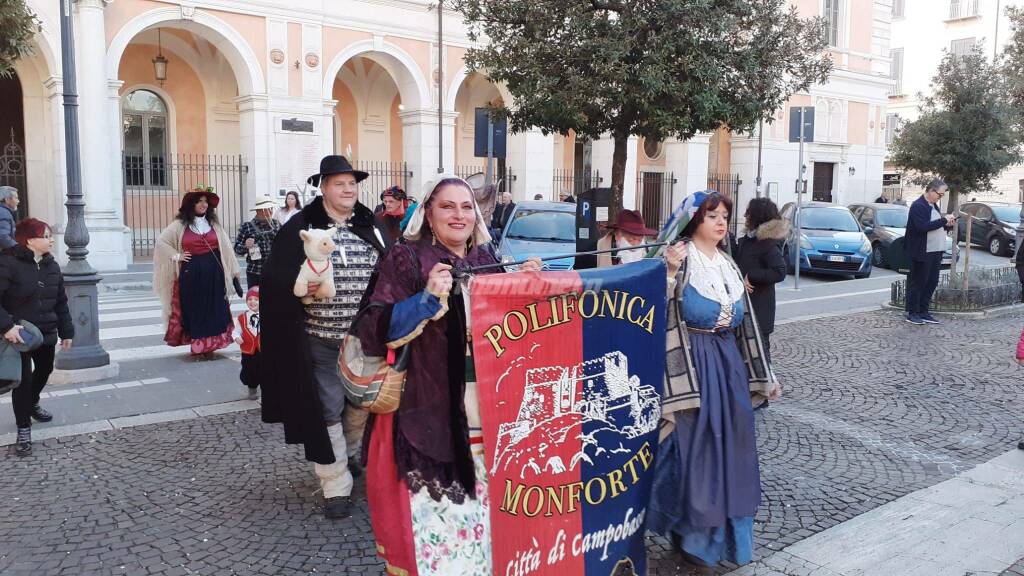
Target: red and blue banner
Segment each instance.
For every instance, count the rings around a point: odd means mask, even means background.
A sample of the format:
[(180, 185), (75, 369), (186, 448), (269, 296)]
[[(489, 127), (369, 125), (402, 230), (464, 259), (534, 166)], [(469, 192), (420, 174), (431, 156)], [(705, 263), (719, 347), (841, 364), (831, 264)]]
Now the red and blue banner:
[(488, 473), (493, 569), (494, 575), (643, 575), (646, 571), (644, 531), (657, 443), (661, 393), (665, 371), (666, 269), (660, 258), (607, 268), (572, 272), (519, 273), (478, 276), (471, 283), (471, 322), (481, 421)]

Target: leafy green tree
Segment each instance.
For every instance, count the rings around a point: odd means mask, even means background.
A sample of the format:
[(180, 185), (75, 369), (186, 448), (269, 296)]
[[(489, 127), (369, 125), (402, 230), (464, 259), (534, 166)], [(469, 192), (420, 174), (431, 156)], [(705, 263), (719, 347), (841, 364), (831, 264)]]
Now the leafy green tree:
[(792, 93), (826, 80), (833, 64), (826, 54), (822, 20), (801, 18), (782, 0), (450, 0), (445, 4), (462, 12), (471, 38), (482, 46), (468, 50), (467, 65), (506, 86), (514, 98), (511, 109), (494, 112), (508, 117), (513, 131), (536, 127), (547, 133), (574, 131), (578, 137), (597, 139), (608, 133), (614, 140), (612, 173), (613, 213), (621, 208), (628, 139), (633, 134), (656, 140), (672, 136), (683, 139), (724, 126), (735, 131), (748, 130), (782, 106)]
[(41, 30), (39, 21), (35, 14), (28, 8), (24, 0), (0, 0), (0, 76), (10, 76), (14, 70), (14, 65), (17, 60), (31, 51), (31, 41), (34, 34)]
[(1014, 118), (1016, 129), (1024, 134), (1024, 8), (1013, 6), (1006, 8), (1006, 14), (1010, 23), (1011, 37), (1004, 50), (1001, 62), (1003, 75), (1006, 82), (1006, 92), (1014, 113)]
[(1007, 81), (1002, 74), (1000, 65), (988, 61), (978, 46), (971, 53), (961, 56), (946, 53), (930, 86), (930, 93), (923, 97), (919, 117), (899, 128), (891, 146), (891, 163), (916, 173), (913, 180), (919, 183), (935, 177), (942, 177), (949, 186), (948, 207), (957, 207), (960, 191), (980, 192), (993, 189), (992, 180), (1006, 168), (1021, 161), (1020, 139), (1014, 125), (1015, 113), (1007, 93)]

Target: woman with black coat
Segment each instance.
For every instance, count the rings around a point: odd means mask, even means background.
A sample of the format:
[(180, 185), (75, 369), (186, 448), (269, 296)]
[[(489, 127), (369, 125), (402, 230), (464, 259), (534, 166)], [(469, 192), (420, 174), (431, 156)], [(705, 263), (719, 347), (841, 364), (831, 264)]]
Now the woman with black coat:
[(750, 201), (745, 216), (747, 233), (739, 239), (736, 261), (744, 277), (744, 283), (750, 295), (754, 313), (762, 336), (769, 363), (771, 360), (770, 335), (774, 330), (776, 306), (775, 285), (786, 278), (787, 268), (783, 255), (783, 245), (790, 231), (790, 224), (781, 217), (776, 205), (769, 198), (757, 198)]
[(22, 353), (22, 372), (21, 383), (12, 393), (12, 401), (18, 432), (15, 452), (19, 457), (32, 454), (31, 435), (32, 418), (45, 423), (51, 421), (53, 416), (39, 406), (40, 394), (53, 370), (56, 345), (59, 337), (64, 351), (71, 347), (74, 330), (70, 315), (60, 267), (51, 254), (54, 244), (51, 228), (45, 222), (32, 218), (18, 222), (15, 232), (16, 245), (0, 253), (0, 332), (6, 340), (13, 343), (22, 342), (20, 321), (28, 321), (38, 327), (43, 336), (43, 343), (30, 352)]

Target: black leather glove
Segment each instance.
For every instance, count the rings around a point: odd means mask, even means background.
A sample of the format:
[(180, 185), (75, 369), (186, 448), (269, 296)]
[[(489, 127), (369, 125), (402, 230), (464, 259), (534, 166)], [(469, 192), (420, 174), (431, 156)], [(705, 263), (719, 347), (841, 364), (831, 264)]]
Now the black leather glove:
[(239, 277), (233, 277), (233, 285), (237, 296), (241, 298), (243, 296), (243, 292), (240, 281)]

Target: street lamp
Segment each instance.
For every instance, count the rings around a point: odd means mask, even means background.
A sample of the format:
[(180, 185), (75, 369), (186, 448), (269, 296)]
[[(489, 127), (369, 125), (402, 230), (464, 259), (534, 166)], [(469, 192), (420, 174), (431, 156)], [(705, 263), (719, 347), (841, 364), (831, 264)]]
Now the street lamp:
[(161, 86), (167, 78), (167, 67), (168, 61), (162, 54), (161, 29), (158, 28), (158, 55), (153, 58), (152, 62), (154, 66), (154, 70), (155, 78), (159, 81)]
[(67, 220), (64, 237), (69, 261), (63, 271), (70, 312), (75, 331), (72, 348), (66, 351), (62, 349), (57, 355), (55, 365), (57, 369), (72, 370), (103, 367), (110, 364), (109, 354), (99, 344), (97, 287), (100, 277), (87, 261), (89, 235), (84, 216), (85, 203), (81, 185), (81, 176), (77, 89), (73, 29), (70, 0), (57, 0), (60, 4), (63, 89), (63, 107), (65, 124), (67, 188)]

